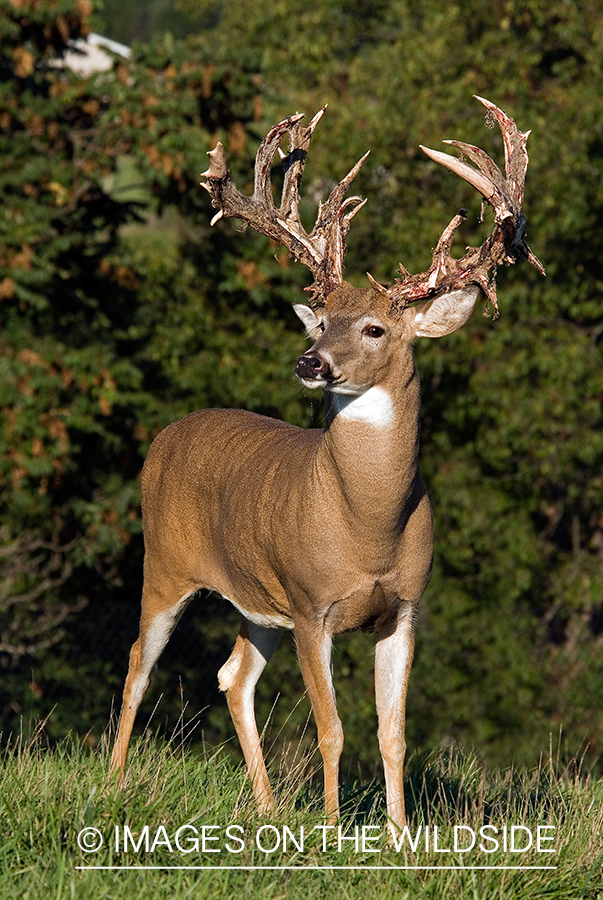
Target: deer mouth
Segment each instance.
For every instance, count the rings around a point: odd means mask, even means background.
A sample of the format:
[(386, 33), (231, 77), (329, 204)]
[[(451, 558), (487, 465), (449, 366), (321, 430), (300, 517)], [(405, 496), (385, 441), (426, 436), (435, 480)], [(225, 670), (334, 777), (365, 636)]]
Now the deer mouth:
[(327, 380), (315, 378), (314, 379), (300, 378), (301, 383), (307, 388), (312, 390), (321, 388), (327, 390), (328, 384)]

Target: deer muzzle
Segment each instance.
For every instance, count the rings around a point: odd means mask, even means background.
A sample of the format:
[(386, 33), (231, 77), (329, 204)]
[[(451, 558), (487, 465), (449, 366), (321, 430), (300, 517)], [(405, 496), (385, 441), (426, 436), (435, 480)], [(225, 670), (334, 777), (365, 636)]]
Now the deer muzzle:
[(319, 381), (322, 383), (329, 380), (331, 376), (330, 365), (325, 361), (317, 356), (307, 355), (302, 355), (297, 362), (295, 372), (296, 376), (305, 382)]

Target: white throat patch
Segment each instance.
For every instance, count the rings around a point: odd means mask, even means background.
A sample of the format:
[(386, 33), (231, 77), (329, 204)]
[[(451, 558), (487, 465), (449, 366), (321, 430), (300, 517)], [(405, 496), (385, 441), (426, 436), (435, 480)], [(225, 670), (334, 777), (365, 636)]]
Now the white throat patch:
[(359, 395), (352, 395), (332, 392), (331, 396), (336, 413), (347, 421), (357, 421), (380, 428), (390, 427), (394, 421), (394, 409), (390, 394), (381, 387), (373, 387)]

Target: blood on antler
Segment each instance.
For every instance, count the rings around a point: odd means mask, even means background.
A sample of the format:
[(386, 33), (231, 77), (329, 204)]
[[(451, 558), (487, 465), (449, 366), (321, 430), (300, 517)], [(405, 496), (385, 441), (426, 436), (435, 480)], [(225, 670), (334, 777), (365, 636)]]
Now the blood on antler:
[[(301, 123), (302, 115), (297, 114), (277, 124), (262, 142), (256, 157), (253, 195), (248, 197), (240, 193), (231, 180), (222, 143), (209, 153), (211, 162), (203, 185), (211, 194), (214, 206), (221, 208), (211, 224), (223, 217), (237, 216), (255, 229), (287, 247), (296, 259), (308, 267), (314, 276), (310, 306), (322, 306), (330, 292), (342, 284), (346, 234), (351, 220), (365, 202), (358, 197), (343, 198), (368, 153), (361, 159), (332, 191), (326, 203), (319, 205), (318, 217), (311, 234), (304, 230), (298, 214), (299, 188), (309, 147), (315, 127), (325, 111), (325, 106), (305, 128)], [(432, 160), (450, 169), (478, 190), (494, 210), (495, 225), (491, 234), (479, 248), (469, 248), (461, 259), (452, 258), (450, 251), (455, 232), (465, 217), (465, 210), (461, 210), (442, 233), (434, 251), (430, 268), (424, 273), (412, 275), (400, 264), (401, 277), (391, 286), (381, 285), (368, 275), (373, 287), (390, 298), (392, 313), (399, 312), (411, 303), (477, 283), (485, 292), (497, 316), (496, 271), (500, 263), (511, 264), (518, 258), (527, 258), (543, 275), (546, 271), (525, 242), (525, 218), (521, 210), (528, 159), (526, 148), (529, 132), (519, 132), (513, 119), (488, 100), (476, 97), (497, 120), (503, 136), (505, 155), (505, 176), (481, 148), (458, 141), (445, 142), (457, 148), (473, 165), (448, 154), (421, 147)], [(272, 196), (270, 168), (277, 149), (281, 155), (285, 171), (281, 206), (276, 209)], [(285, 135), (289, 135), (289, 154), (283, 154), (279, 146)]]
[[(327, 295), (343, 282), (343, 258), (345, 254), (345, 239), (351, 219), (366, 202), (355, 196), (344, 199), (346, 192), (368, 154), (362, 157), (343, 180), (333, 189), (327, 201), (319, 204), (318, 216), (310, 235), (305, 231), (299, 217), (299, 190), (308, 150), (316, 126), (326, 109), (325, 105), (305, 128), (301, 123), (303, 114), (297, 114), (282, 121), (273, 127), (261, 144), (256, 155), (253, 196), (249, 197), (239, 193), (230, 176), (223, 146), (219, 141), (214, 150), (209, 152), (211, 167), (203, 174), (208, 180), (201, 185), (212, 195), (213, 205), (221, 210), (212, 220), (212, 225), (221, 218), (235, 216), (284, 246), (311, 271), (314, 277), (310, 306), (323, 306)], [(270, 172), (272, 161), (278, 149), (281, 156), (285, 174), (280, 208), (276, 207), (273, 200)], [(289, 153), (285, 155), (279, 148), (286, 133), (289, 137)]]

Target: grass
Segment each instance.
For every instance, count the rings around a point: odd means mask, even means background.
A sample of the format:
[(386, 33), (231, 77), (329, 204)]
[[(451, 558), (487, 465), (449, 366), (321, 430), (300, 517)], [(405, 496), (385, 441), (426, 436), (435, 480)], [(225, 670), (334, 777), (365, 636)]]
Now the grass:
[[(400, 852), (387, 846), (380, 785), (344, 787), (343, 838), (339, 848), (336, 829), (323, 829), (320, 792), (297, 773), (279, 774), (279, 809), (268, 818), (258, 818), (244, 772), (219, 750), (199, 756), (172, 743), (142, 739), (134, 743), (125, 786), (121, 791), (109, 778), (107, 748), (94, 753), (71, 739), (49, 751), (39, 738), (8, 747), (3, 753), (0, 777), (0, 895), (6, 898), (95, 898), (143, 900), (150, 898), (220, 898), (244, 893), (251, 898), (317, 897), (358, 898), (495, 898), (563, 898), (603, 898), (603, 782), (592, 780), (575, 760), (564, 766), (550, 754), (537, 769), (487, 773), (473, 755), (448, 749), (408, 763), (409, 834)], [(87, 854), (77, 845), (100, 835), (104, 846)], [(137, 866), (146, 868), (113, 871), (84, 868), (92, 866)], [(152, 868), (148, 866), (213, 866), (217, 869)], [(541, 826), (541, 849), (554, 849), (553, 853), (537, 852), (537, 826)], [(532, 835), (532, 848), (519, 851)], [(507, 848), (503, 847), (503, 828), (507, 825)], [(475, 847), (463, 851), (476, 833)], [(408, 837), (416, 844), (416, 852), (409, 846)], [(454, 849), (455, 826), (459, 850)]]

